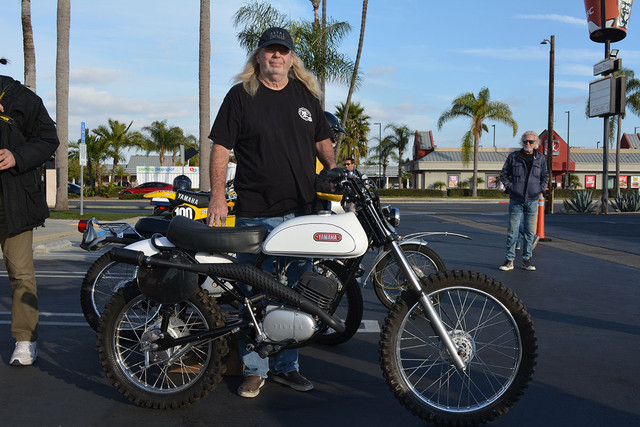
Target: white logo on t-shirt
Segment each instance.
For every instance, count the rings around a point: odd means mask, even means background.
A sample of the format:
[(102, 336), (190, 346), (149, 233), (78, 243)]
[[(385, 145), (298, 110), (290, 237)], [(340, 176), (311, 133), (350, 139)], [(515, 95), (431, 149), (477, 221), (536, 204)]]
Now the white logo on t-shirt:
[(312, 116), (310, 112), (307, 108), (303, 107), (298, 108), (298, 112), (301, 118), (306, 121), (311, 122), (312, 122)]

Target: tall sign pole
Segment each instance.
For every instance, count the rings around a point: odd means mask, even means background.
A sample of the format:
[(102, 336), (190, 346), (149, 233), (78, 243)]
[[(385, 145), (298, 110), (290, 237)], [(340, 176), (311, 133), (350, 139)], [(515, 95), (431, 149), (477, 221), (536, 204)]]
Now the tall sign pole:
[(609, 75), (621, 68), (621, 62), (619, 58), (615, 61), (611, 61), (610, 43), (620, 41), (626, 37), (633, 0), (619, 0), (615, 1), (599, 0), (584, 0), (590, 37), (592, 41), (605, 44), (604, 60), (594, 65), (594, 75), (601, 74), (607, 76), (591, 83), (589, 89), (589, 117), (604, 117), (603, 134), (603, 169), (602, 192), (602, 213), (606, 215), (608, 207), (608, 152), (609, 130), (609, 116), (624, 113), (626, 80), (624, 76), (616, 77)]

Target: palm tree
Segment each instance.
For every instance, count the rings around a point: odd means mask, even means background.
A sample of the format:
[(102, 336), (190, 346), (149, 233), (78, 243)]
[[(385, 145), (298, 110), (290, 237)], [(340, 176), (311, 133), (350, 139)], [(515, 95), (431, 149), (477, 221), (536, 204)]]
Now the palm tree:
[(57, 43), (56, 66), (56, 116), (57, 132), (60, 144), (57, 150), (56, 160), (57, 166), (57, 188), (55, 210), (67, 210), (68, 208), (68, 130), (68, 109), (69, 87), (69, 43), (70, 21), (70, 0), (58, 0), (57, 7)]
[[(386, 169), (389, 163), (389, 160), (397, 160), (398, 156), (395, 153), (396, 148), (392, 140), (387, 136), (380, 141), (377, 137), (373, 139), (378, 141), (378, 145), (371, 149), (373, 155), (370, 157), (373, 159), (379, 164), (383, 164), (383, 178), (382, 183), (386, 182)], [(382, 184), (379, 186), (382, 187)]]
[[(348, 111), (349, 109), (352, 95), (355, 88), (358, 77), (358, 69), (362, 51), (364, 36), (368, 3), (368, 0), (364, 0), (363, 2), (361, 22), (361, 28), (358, 47), (354, 68), (348, 92), (347, 99), (345, 104)], [(344, 135), (340, 134), (338, 137), (335, 149), (337, 154), (340, 150), (340, 146), (343, 139)], [(344, 128), (346, 121), (347, 117), (343, 117), (341, 124)]]
[(398, 150), (398, 175), (400, 188), (403, 188), (402, 173), (402, 167), (403, 155), (404, 151), (409, 143), (410, 138), (412, 134), (410, 130), (407, 125), (397, 125), (392, 123), (384, 127), (386, 132), (387, 129), (391, 129), (393, 133), (392, 135), (387, 137), (390, 141), (394, 148)]
[(147, 138), (142, 146), (148, 153), (153, 151), (159, 153), (161, 167), (165, 162), (165, 152), (172, 152), (175, 165), (175, 154), (181, 145), (189, 146), (195, 143), (195, 137), (191, 135), (185, 135), (183, 131), (180, 127), (167, 127), (167, 120), (155, 121), (148, 126), (142, 128), (143, 131), (149, 132), (150, 136)]
[(359, 159), (368, 156), (368, 140), (367, 136), (370, 131), (370, 117), (364, 113), (364, 108), (358, 103), (354, 103), (349, 106), (348, 115), (344, 115), (345, 107), (343, 103), (337, 107), (335, 115), (345, 124), (343, 127), (347, 133), (344, 137), (343, 142), (340, 147), (340, 151), (337, 154), (336, 158), (343, 158), (354, 157), (356, 163), (360, 163)]
[(512, 117), (512, 112), (507, 104), (499, 101), (490, 101), (489, 88), (481, 88), (477, 98), (473, 93), (469, 92), (459, 96), (452, 101), (451, 108), (443, 113), (438, 120), (437, 124), (439, 131), (445, 122), (458, 117), (467, 117), (471, 119), (471, 124), (470, 129), (463, 137), (462, 152), (464, 164), (468, 162), (471, 143), (473, 139), (473, 153), (474, 163), (472, 196), (477, 198), (478, 166), (478, 154), (481, 135), (483, 131), (488, 132), (488, 126), (483, 122), (487, 119), (507, 124), (513, 128), (513, 136), (516, 135), (518, 127), (517, 123)]
[(28, 87), (33, 91), (36, 92), (36, 65), (35, 50), (31, 20), (31, 4), (30, 0), (22, 0), (21, 3), (22, 8), (21, 12), (23, 35), (24, 65), (24, 85)]
[[(626, 76), (626, 102), (625, 107), (627, 107), (638, 116), (640, 116), (640, 80), (636, 79), (633, 71), (629, 69), (624, 68), (614, 74), (618, 75), (623, 74)], [(620, 179), (620, 151), (622, 119), (625, 119), (626, 114), (617, 114), (617, 127), (616, 150), (616, 175), (615, 184), (616, 196), (620, 198), (620, 187), (619, 183)]]
[(111, 173), (111, 182), (115, 181), (117, 166), (120, 161), (124, 161), (124, 150), (131, 147), (143, 147), (144, 137), (138, 132), (134, 131), (130, 131), (133, 121), (127, 125), (116, 120), (108, 119), (108, 127), (104, 125), (99, 126), (92, 131), (97, 137), (101, 144), (105, 144), (107, 155), (113, 159), (113, 165)]
[(199, 181), (199, 189), (206, 190), (210, 188), (210, 182), (209, 165), (211, 150), (211, 143), (208, 137), (211, 125), (210, 120), (210, 61), (211, 57), (210, 36), (210, 0), (201, 0), (200, 9), (199, 54), (199, 163), (200, 168)]

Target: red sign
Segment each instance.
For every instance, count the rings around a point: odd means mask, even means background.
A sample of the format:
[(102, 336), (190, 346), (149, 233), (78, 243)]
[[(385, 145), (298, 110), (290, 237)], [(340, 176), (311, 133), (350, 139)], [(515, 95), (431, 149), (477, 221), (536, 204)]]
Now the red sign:
[(626, 176), (619, 176), (619, 188), (623, 188), (626, 189), (627, 187), (628, 181), (628, 177)]
[(343, 239), (342, 238), (341, 234), (337, 233), (315, 233), (313, 237), (314, 241), (321, 242), (339, 242)]
[(585, 178), (585, 188), (595, 188), (596, 186), (596, 176), (594, 175), (586, 175)]

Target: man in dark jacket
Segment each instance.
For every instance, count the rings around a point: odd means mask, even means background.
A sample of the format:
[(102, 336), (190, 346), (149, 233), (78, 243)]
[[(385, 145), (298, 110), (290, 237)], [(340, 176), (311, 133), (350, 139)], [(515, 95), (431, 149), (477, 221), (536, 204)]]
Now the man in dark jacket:
[(59, 145), (54, 122), (48, 114), (40, 98), (28, 88), (9, 77), (0, 75), (0, 243), (12, 291), (12, 335), (17, 342), (10, 360), (11, 365), (31, 365), (37, 357), (37, 334), (38, 314), (37, 295), (33, 257), (33, 228), (43, 225), (49, 214), (40, 174), (37, 169), (51, 157)]
[(500, 180), (505, 192), (510, 195), (509, 212), (509, 221), (504, 264), (499, 267), (503, 271), (508, 271), (514, 269), (515, 250), (519, 237), (519, 229), (522, 220), (524, 227), (524, 245), (522, 255), (522, 268), (533, 272), (535, 268), (531, 263), (532, 250), (534, 239), (536, 217), (538, 205), (539, 194), (544, 192), (547, 186), (549, 178), (545, 156), (535, 150), (539, 147), (539, 140), (537, 134), (532, 131), (527, 131), (521, 136), (522, 149), (511, 153), (507, 158), (500, 174)]

